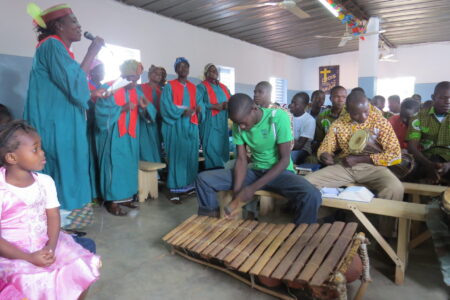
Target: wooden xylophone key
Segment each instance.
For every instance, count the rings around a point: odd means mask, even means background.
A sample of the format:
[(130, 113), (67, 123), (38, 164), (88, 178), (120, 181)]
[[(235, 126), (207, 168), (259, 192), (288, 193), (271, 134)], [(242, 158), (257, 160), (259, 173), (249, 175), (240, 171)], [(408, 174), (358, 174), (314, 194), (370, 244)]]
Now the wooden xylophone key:
[(267, 224), (257, 235), (239, 254), (230, 264), (230, 267), (234, 269), (238, 269), (246, 260), (252, 253), (260, 244), (263, 240), (264, 241), (271, 231), (275, 228), (275, 224)]
[(184, 247), (188, 250), (190, 250), (203, 240), (208, 234), (216, 228), (218, 228), (216, 226), (218, 223), (219, 225), (222, 220), (223, 219), (215, 218), (210, 218), (212, 219), (202, 230), (190, 243), (185, 246)]
[(346, 250), (351, 243), (354, 235), (356, 231), (358, 224), (356, 223), (348, 223), (345, 227), (342, 233), (336, 242), (333, 246), (333, 248), (319, 268), (315, 274), (310, 282), (310, 285), (322, 285), (330, 276), (334, 269), (335, 270), (341, 259)]
[(290, 223), (292, 224), (285, 224), (281, 231), (276, 237), (273, 241), (260, 257), (257, 262), (252, 268), (249, 273), (257, 276), (260, 272), (271, 258), (272, 256), (280, 246), (294, 229), (295, 228), (295, 224)]
[(319, 224), (313, 224), (309, 225), (305, 231), (300, 237), (292, 248), (277, 267), (271, 275), (271, 278), (277, 279), (279, 280), (283, 278), (293, 264), (296, 259), (307, 244), (311, 238), (316, 232), (320, 226)]
[(250, 235), (249, 235), (238, 245), (223, 259), (226, 264), (230, 264), (250, 243), (250, 242), (254, 240), (257, 236), (267, 225), (267, 223), (260, 223), (251, 233)]
[(219, 253), (243, 230), (248, 230), (249, 227), (253, 227), (256, 226), (257, 221), (253, 221), (247, 220), (233, 231), (229, 236), (219, 243), (215, 249), (210, 252), (210, 257), (216, 258)]
[(218, 220), (217, 218), (208, 217), (207, 219), (203, 220), (203, 221), (197, 228), (192, 231), (191, 232), (189, 236), (180, 243), (178, 245), (183, 248), (187, 248), (185, 247), (204, 232), (203, 231), (207, 228), (209, 228), (210, 224)]
[(222, 232), (223, 232), (228, 228), (227, 224), (230, 224), (229, 220), (225, 219), (226, 218), (221, 218), (219, 222), (215, 224), (215, 225), (211, 230), (206, 236), (202, 238), (203, 239), (190, 250), (194, 252), (198, 253), (202, 252), (205, 248), (218, 238)]
[(184, 231), (180, 232), (180, 234), (175, 236), (171, 239), (168, 242), (173, 246), (177, 246), (183, 242), (188, 238), (190, 237), (191, 232), (194, 232), (198, 227), (202, 225), (204, 221), (209, 217), (206, 216), (201, 216), (189, 223), (190, 225)]
[(181, 224), (165, 235), (162, 239), (165, 241), (167, 241), (175, 235), (185, 229), (188, 224), (196, 218), (199, 216), (197, 215), (193, 215), (187, 219)]
[(242, 272), (247, 273), (255, 264), (259, 258), (265, 250), (281, 231), (283, 229), (284, 225), (275, 225), (275, 228), (273, 229), (256, 249), (241, 266), (238, 271)]
[(227, 223), (224, 225), (225, 229), (223, 233), (218, 235), (214, 241), (203, 250), (199, 253), (204, 256), (207, 257), (211, 257), (210, 253), (217, 247), (227, 238), (239, 227), (245, 222), (242, 220), (231, 220), (231, 221)]
[(297, 276), (308, 260), (310, 256), (322, 240), (331, 227), (331, 224), (323, 224), (320, 228), (312, 237), (307, 244), (303, 249), (303, 250), (294, 262), (291, 267), (287, 273), (282, 279), (289, 281), (293, 281)]
[(317, 248), (314, 254), (304, 268), (297, 278), (297, 280), (302, 281), (308, 282), (320, 266), (323, 260), (334, 243), (338, 238), (342, 231), (345, 225), (345, 222), (334, 222), (331, 228), (328, 232), (325, 237)]
[(295, 230), (289, 237), (285, 243), (284, 242), (282, 246), (268, 262), (259, 275), (269, 277), (275, 269), (281, 262), (300, 237), (308, 227), (308, 224), (300, 224)]

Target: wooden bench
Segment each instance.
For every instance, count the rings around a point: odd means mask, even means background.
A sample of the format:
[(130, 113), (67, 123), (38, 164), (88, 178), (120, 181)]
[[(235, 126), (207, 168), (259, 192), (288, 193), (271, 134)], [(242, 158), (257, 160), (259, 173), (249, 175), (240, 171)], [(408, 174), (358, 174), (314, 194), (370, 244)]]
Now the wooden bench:
[[(427, 213), (426, 205), (422, 204), (397, 201), (375, 198), (369, 203), (323, 198), (322, 201), (322, 206), (352, 211), (361, 223), (375, 239), (392, 260), (396, 266), (395, 277), (395, 283), (399, 285), (403, 284), (408, 257), (410, 237), (410, 228), (411, 220), (418, 221), (425, 221)], [(384, 216), (399, 218), (397, 245), (396, 252), (381, 235), (375, 227), (363, 213), (369, 213)], [(260, 208), (266, 209), (272, 206), (275, 199), (285, 199), (281, 195), (263, 190), (259, 190), (254, 194), (260, 197)], [(224, 206), (231, 201), (232, 195), (232, 191), (223, 191), (219, 193), (219, 202), (221, 209), (221, 215), (223, 215), (222, 211)]]
[(166, 167), (165, 163), (152, 162), (140, 161), (139, 163), (138, 180), (139, 198), (139, 202), (145, 202), (147, 198), (154, 199), (158, 198), (158, 176), (157, 171)]

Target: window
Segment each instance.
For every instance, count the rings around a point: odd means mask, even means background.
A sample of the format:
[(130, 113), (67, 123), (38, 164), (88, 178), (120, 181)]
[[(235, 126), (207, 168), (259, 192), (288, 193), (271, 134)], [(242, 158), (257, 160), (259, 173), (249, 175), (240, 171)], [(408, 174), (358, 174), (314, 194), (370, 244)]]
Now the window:
[(129, 48), (119, 46), (110, 44), (107, 44), (102, 48), (97, 57), (104, 63), (105, 69), (105, 77), (103, 82), (106, 82), (118, 79), (120, 76), (120, 66), (125, 60), (132, 59), (139, 61), (141, 60), (140, 50)]
[(276, 102), (281, 105), (283, 104), (287, 104), (287, 80), (282, 78), (272, 77), (271, 76), (270, 81), (270, 82), (272, 86), (272, 91), (271, 100), (274, 104)]
[[(384, 96), (387, 100), (388, 97), (392, 95), (399, 95), (401, 100), (402, 100), (414, 94), (415, 77), (398, 77), (394, 78), (381, 78), (377, 80), (377, 85), (376, 94)], [(389, 109), (387, 103), (385, 109)]]
[(232, 96), (235, 92), (235, 70), (233, 67), (229, 67), (223, 66), (218, 65), (219, 77), (220, 82), (227, 86)]

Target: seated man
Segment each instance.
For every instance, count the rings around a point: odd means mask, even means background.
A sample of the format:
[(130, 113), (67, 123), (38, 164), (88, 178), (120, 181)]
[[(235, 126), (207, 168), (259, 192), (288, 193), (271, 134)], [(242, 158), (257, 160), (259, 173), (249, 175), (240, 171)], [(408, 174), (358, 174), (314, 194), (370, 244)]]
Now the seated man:
[[(328, 166), (318, 171), (308, 174), (305, 178), (318, 188), (327, 187), (339, 187), (354, 183), (365, 185), (370, 189), (375, 190), (379, 198), (403, 201), (403, 185), (399, 180), (386, 166), (397, 164), (401, 161), (401, 153), (399, 144), (392, 127), (376, 108), (370, 105), (368, 100), (362, 92), (357, 91), (351, 93), (346, 100), (346, 112), (335, 122), (331, 126), (317, 153), (319, 160)], [(370, 130), (382, 147), (382, 153), (366, 155), (351, 155), (349, 149), (349, 141), (354, 132), (360, 129)], [(388, 237), (393, 233), (392, 222), (382, 222), (381, 227), (383, 233)], [(336, 151), (340, 151), (339, 158), (340, 162), (336, 164), (334, 159)]]
[(399, 96), (397, 95), (392, 95), (388, 97), (388, 104), (389, 110), (393, 115), (397, 115), (400, 113), (401, 107), (401, 100)]
[(311, 141), (313, 140), (315, 131), (315, 120), (309, 113), (305, 111), (309, 101), (309, 95), (303, 92), (295, 94), (292, 99), (290, 107), (290, 110), (293, 116), (294, 146), (291, 155), (294, 164), (298, 165), (304, 163), (305, 159), (311, 154)]
[(408, 151), (413, 154), (420, 167), (420, 171), (425, 170), (425, 172), (416, 172), (427, 178), (427, 183), (435, 184), (440, 183), (449, 184), (450, 178), (450, 118), (449, 114), (450, 106), (450, 82), (445, 81), (437, 84), (432, 96), (433, 102), (433, 106), (428, 109), (422, 109), (416, 117), (412, 118), (408, 130)]
[(373, 97), (371, 101), (371, 104), (380, 110), (385, 118), (387, 119), (391, 117), (394, 114), (390, 113), (392, 112), (384, 111), (386, 101), (384, 97), (380, 95), (377, 95)]
[(311, 102), (306, 111), (314, 118), (315, 118), (324, 110), (325, 94), (322, 90), (317, 90), (312, 93), (311, 98)]
[(407, 135), (408, 127), (411, 118), (418, 112), (419, 108), (419, 103), (411, 98), (407, 98), (402, 102), (399, 115), (394, 115), (388, 119), (391, 124), (398, 139), (400, 144), (401, 149), (407, 149), (408, 143), (405, 139)]
[(334, 86), (330, 91), (330, 100), (332, 104), (331, 108), (324, 110), (316, 119), (316, 127), (314, 140), (313, 147), (313, 152), (315, 153), (323, 140), (329, 129), (332, 123), (337, 120), (344, 108), (347, 95), (347, 92), (345, 88), (341, 86)]
[[(238, 156), (234, 170), (213, 170), (200, 173), (197, 178), (195, 183), (197, 191), (199, 207), (198, 215), (219, 216), (219, 206), (215, 192), (232, 189), (234, 194), (233, 201), (229, 204), (228, 209), (232, 216), (236, 214), (237, 208), (252, 200), (253, 195), (257, 190), (266, 189), (279, 193), (291, 201), (295, 216), (294, 220), (295, 224), (306, 223), (313, 223), (317, 221), (317, 212), (321, 202), (321, 196), (319, 191), (302, 177), (295, 174), (292, 162), (290, 158), (291, 143), (293, 139), (287, 114), (283, 111), (278, 109), (269, 109), (257, 106), (250, 97), (244, 94), (236, 94), (229, 99), (228, 110), (230, 119), (234, 122), (232, 130), (233, 138), (238, 150)], [(253, 162), (252, 167), (248, 168), (245, 145), (250, 148)]]

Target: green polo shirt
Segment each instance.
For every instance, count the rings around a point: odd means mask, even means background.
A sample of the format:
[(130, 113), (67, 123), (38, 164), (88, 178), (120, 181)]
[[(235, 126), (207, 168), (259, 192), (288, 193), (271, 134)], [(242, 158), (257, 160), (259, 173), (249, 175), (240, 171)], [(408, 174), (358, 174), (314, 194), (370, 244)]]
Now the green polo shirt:
[(339, 116), (333, 116), (331, 113), (331, 108), (328, 108), (319, 114), (316, 119), (316, 127), (314, 140), (320, 142), (322, 142), (330, 127), (333, 122), (338, 119)]
[(417, 115), (412, 118), (408, 128), (407, 140), (419, 140), (425, 157), (430, 157), (433, 155), (438, 155), (447, 161), (450, 161), (450, 117), (448, 112), (444, 118), (440, 123), (435, 113), (434, 107), (427, 109), (422, 109)]
[[(251, 149), (252, 169), (259, 170), (270, 170), (279, 160), (278, 144), (286, 143), (293, 140), (289, 115), (284, 111), (279, 109), (261, 108), (262, 114), (262, 119), (249, 130), (241, 130), (237, 124), (233, 123), (232, 131), (233, 133), (233, 142), (237, 145), (246, 145)], [(292, 160), (291, 160), (286, 170), (294, 171)]]

